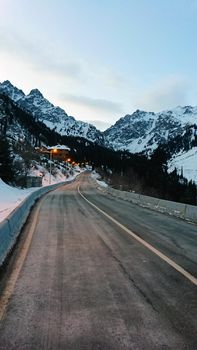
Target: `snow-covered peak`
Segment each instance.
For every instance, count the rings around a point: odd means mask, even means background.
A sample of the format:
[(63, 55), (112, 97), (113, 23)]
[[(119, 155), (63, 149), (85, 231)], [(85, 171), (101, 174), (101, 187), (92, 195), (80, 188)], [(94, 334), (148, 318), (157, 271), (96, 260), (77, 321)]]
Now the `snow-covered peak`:
[(128, 115), (128, 116), (136, 119), (136, 118), (140, 119), (138, 118), (150, 118), (155, 116), (155, 113), (153, 112), (149, 112), (137, 109), (132, 115)]
[(17, 101), (25, 96), (24, 92), (11, 84), (10, 81), (7, 80), (2, 83), (0, 83), (0, 93), (2, 93), (8, 95), (12, 100), (16, 102)]
[(32, 96), (38, 98), (43, 98), (43, 96), (41, 92), (37, 89), (32, 89), (29, 94), (28, 96)]
[(192, 124), (196, 124), (197, 122), (197, 107), (194, 107), (189, 105), (187, 106), (177, 106), (176, 108), (169, 110), (165, 110), (156, 114), (161, 115), (171, 117), (178, 120), (182, 123), (185, 124), (187, 123)]
[(104, 132), (107, 146), (112, 147), (116, 150), (127, 150), (133, 153), (143, 152), (150, 153), (160, 145), (169, 141), (178, 135), (182, 135), (187, 126), (197, 124), (197, 107), (187, 106), (181, 107), (179, 106), (171, 110), (167, 110), (156, 113), (137, 110), (132, 114), (128, 114), (124, 117), (120, 119), (112, 126)]
[(85, 138), (93, 142), (101, 143), (103, 144), (103, 134), (92, 125), (81, 121), (76, 121), (73, 117), (68, 115), (61, 107), (55, 106), (45, 98), (38, 89), (33, 89), (28, 95), (21, 98), (18, 102), (21, 107), (33, 115), (37, 119), (41, 121), (50, 128), (63, 135), (81, 137)]
[(104, 143), (104, 139), (103, 134), (92, 125), (81, 121), (77, 121), (74, 117), (68, 115), (61, 107), (55, 106), (43, 96), (41, 92), (37, 89), (32, 89), (28, 95), (25, 95), (22, 91), (15, 87), (7, 80), (0, 84), (0, 92), (10, 97), (21, 108), (26, 111), (31, 115), (38, 120), (42, 121), (45, 125), (54, 130), (62, 135), (71, 136), (82, 137), (88, 139), (89, 141), (96, 142), (103, 145)]
[(9, 80), (6, 80), (2, 83), (1, 84), (2, 87), (12, 88), (13, 86), (10, 82)]

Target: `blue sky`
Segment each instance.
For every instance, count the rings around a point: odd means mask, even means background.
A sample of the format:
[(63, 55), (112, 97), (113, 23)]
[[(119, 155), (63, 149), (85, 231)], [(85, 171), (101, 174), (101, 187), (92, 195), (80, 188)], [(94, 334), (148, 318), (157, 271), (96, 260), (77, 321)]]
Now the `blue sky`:
[(197, 47), (196, 43), (197, 33), (197, 0), (65, 0), (0, 0), (0, 81), (8, 79), (26, 93), (36, 87), (52, 102), (56, 105), (60, 105), (69, 115), (73, 115), (77, 119), (89, 121), (102, 128), (113, 123), (118, 119), (126, 114), (131, 113), (138, 108), (153, 111), (157, 111), (187, 104), (197, 105)]

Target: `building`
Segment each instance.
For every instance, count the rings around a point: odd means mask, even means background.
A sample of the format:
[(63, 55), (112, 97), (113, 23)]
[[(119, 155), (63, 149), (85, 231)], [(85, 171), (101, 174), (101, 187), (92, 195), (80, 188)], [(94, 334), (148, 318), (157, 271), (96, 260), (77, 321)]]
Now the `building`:
[(52, 152), (53, 158), (54, 159), (56, 159), (60, 161), (67, 161), (67, 160), (70, 156), (70, 148), (68, 146), (64, 145), (57, 145), (53, 146), (47, 147), (47, 150), (50, 152)]
[(40, 153), (47, 154), (51, 155), (51, 158), (61, 161), (67, 161), (67, 160), (70, 156), (70, 148), (68, 146), (64, 145), (57, 145), (48, 147), (43, 146), (39, 148), (37, 148), (37, 151)]

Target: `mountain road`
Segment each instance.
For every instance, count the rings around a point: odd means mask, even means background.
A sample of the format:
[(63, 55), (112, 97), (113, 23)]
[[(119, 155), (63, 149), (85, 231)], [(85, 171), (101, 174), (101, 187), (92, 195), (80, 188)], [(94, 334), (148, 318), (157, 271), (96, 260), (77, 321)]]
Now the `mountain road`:
[(89, 174), (83, 173), (75, 182), (63, 186), (45, 195), (34, 207), (21, 233), (21, 237), (6, 267), (0, 277), (0, 350), (35, 350), (40, 349), (75, 350), (112, 350), (133, 349), (137, 350), (172, 349), (197, 349), (197, 225), (114, 198), (100, 190)]

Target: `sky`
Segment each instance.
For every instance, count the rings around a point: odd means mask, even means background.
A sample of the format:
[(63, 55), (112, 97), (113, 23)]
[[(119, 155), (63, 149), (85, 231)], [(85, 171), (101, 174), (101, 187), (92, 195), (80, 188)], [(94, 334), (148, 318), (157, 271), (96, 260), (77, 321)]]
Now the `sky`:
[(131, 114), (137, 109), (141, 109), (155, 112), (175, 107), (179, 105), (197, 105), (197, 0), (18, 0), (0, 0), (0, 82), (8, 80), (27, 94), (34, 88), (38, 88), (49, 101), (65, 109), (66, 113), (73, 116), (77, 119), (90, 122), (102, 130), (108, 127), (126, 114)]

